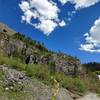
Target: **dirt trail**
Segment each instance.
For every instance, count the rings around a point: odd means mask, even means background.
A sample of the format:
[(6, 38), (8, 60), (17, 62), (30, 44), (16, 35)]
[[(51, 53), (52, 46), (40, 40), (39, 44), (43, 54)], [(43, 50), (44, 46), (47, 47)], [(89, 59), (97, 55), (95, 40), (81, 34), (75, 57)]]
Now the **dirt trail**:
[(77, 100), (100, 100), (100, 99), (99, 95), (98, 97), (97, 94), (93, 93), (90, 93), (88, 94), (83, 97)]

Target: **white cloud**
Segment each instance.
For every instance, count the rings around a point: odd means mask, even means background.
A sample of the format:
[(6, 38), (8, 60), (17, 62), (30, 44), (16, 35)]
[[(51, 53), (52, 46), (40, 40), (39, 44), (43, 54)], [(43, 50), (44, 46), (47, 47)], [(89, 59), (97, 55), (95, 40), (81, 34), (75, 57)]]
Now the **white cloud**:
[(84, 8), (89, 7), (95, 4), (100, 1), (100, 0), (75, 0), (75, 5), (76, 3), (75, 7), (76, 9), (80, 8)]
[(23, 12), (27, 11), (29, 8), (29, 3), (26, 1), (22, 1), (22, 4), (19, 4), (19, 5)]
[(68, 12), (68, 16), (73, 17), (73, 15), (77, 12), (75, 10), (73, 11), (69, 12), (71, 11)]
[(100, 0), (59, 0), (63, 5), (67, 3), (68, 2), (73, 3), (71, 4), (75, 4), (75, 9), (84, 8), (89, 7), (95, 4), (100, 1)]
[[(60, 25), (59, 23), (61, 22), (59, 18), (58, 19), (58, 14), (60, 11), (59, 7), (58, 9), (56, 2), (55, 4), (52, 0), (29, 0), (25, 1), (21, 0), (23, 1), (19, 4), (19, 6), (23, 12), (24, 14), (22, 16), (22, 21), (24, 21), (29, 24), (38, 29), (42, 31), (45, 35), (49, 35), (56, 27)], [(36, 19), (40, 22), (36, 23), (32, 23), (32, 19)], [(65, 22), (61, 23), (63, 24), (62, 26), (66, 25), (65, 24)]]
[(28, 10), (26, 11), (25, 12), (23, 16), (22, 15), (22, 20), (25, 21), (30, 24), (31, 22), (31, 20), (34, 15), (34, 13), (32, 11)]
[(65, 4), (68, 2), (71, 2), (73, 0), (59, 0), (63, 6)]
[(44, 32), (44, 34), (48, 36), (55, 28), (57, 25), (57, 23), (52, 21), (53, 20), (45, 20), (43, 21), (37, 25), (36, 26), (37, 29), (39, 29)]
[(80, 45), (80, 50), (91, 52), (100, 52), (100, 18), (98, 19), (94, 22), (94, 24), (91, 28), (89, 32), (89, 33), (84, 34), (85, 39), (85, 43)]
[(64, 20), (60, 22), (59, 25), (59, 26), (64, 27), (62, 26), (66, 26), (66, 24)]
[[(39, 29), (41, 31), (46, 35), (48, 35), (58, 26), (62, 27), (66, 25), (66, 22), (64, 20), (60, 20), (59, 18), (59, 14), (61, 10), (58, 7), (57, 3), (52, 0), (21, 0), (21, 4), (20, 2), (19, 6), (21, 9), (23, 13), (24, 14), (20, 17), (22, 18), (22, 22), (25, 22), (31, 25), (35, 28)], [(74, 4), (75, 10), (68, 13), (68, 16), (67, 20), (68, 22), (71, 21), (71, 16), (72, 18), (75, 13), (76, 13), (77, 9), (89, 7), (95, 4), (100, 1), (100, 0), (59, 0), (63, 5), (67, 3), (67, 2), (71, 2), (70, 3)], [(34, 23), (33, 20), (37, 20), (37, 23)]]

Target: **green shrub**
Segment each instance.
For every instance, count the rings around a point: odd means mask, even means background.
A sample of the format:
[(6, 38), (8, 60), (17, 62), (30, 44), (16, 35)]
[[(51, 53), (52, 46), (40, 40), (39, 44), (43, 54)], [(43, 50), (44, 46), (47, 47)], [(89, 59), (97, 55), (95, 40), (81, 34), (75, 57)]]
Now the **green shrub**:
[(99, 87), (96, 91), (96, 92), (98, 95), (99, 97), (100, 95), (100, 89)]
[(81, 79), (77, 78), (74, 78), (70, 76), (66, 76), (62, 73), (57, 73), (56, 72), (55, 77), (62, 87), (66, 88), (67, 89), (76, 91), (84, 93), (82, 92), (85, 92), (86, 88), (84, 83)]
[(29, 64), (26, 68), (26, 74), (31, 77), (33, 76), (41, 80), (48, 80), (49, 76), (50, 78), (50, 73), (47, 66), (45, 65), (39, 65), (33, 64)]
[(16, 69), (23, 70), (25, 70), (26, 65), (22, 63), (21, 62), (18, 58), (9, 58), (5, 56), (2, 56), (0, 53), (0, 62), (1, 66), (3, 64), (5, 64)]
[(40, 51), (44, 52), (48, 52), (48, 49), (43, 45), (45, 44), (41, 44), (41, 43), (31, 39), (30, 37), (26, 37), (26, 36), (18, 32), (19, 33), (17, 33), (13, 35), (13, 38), (18, 39), (22, 41), (28, 45), (31, 46), (35, 45)]
[(54, 62), (50, 62), (48, 65), (49, 71), (50, 69), (51, 74), (55, 74), (56, 70), (56, 67)]
[(84, 83), (81, 79), (77, 78), (72, 78), (71, 76), (67, 76), (62, 73), (57, 73), (57, 72), (54, 74), (51, 74), (50, 71), (49, 71), (47, 66), (43, 65), (37, 65), (31, 64), (33, 65), (28, 65), (26, 69), (26, 72), (29, 77), (35, 76), (34, 77), (40, 80), (46, 84), (52, 85), (53, 83), (51, 79), (51, 76), (53, 75), (54, 78), (59, 82), (60, 86), (61, 86), (70, 90), (72, 90), (83, 93), (84, 91), (85, 93), (86, 88)]
[(76, 91), (81, 92), (85, 92), (86, 88), (84, 83), (81, 79), (75, 78), (73, 82), (73, 83), (75, 87)]
[[(59, 81), (60, 86), (61, 86), (67, 89), (76, 91), (84, 93), (87, 88), (85, 82), (84, 82), (79, 78), (74, 78), (70, 76), (67, 76), (62, 73), (55, 72), (54, 67), (55, 69), (54, 64), (55, 63), (52, 63), (48, 65), (31, 64), (27, 65), (22, 63), (20, 59), (16, 58), (9, 58), (1, 54), (0, 55), (0, 64), (5, 64), (9, 66), (10, 67), (11, 67), (21, 70), (25, 71), (27, 76), (36, 78), (37, 79), (46, 84), (51, 85), (53, 84), (53, 80), (52, 82), (51, 77), (52, 75), (57, 81), (58, 83)], [(88, 81), (90, 80), (85, 80)]]

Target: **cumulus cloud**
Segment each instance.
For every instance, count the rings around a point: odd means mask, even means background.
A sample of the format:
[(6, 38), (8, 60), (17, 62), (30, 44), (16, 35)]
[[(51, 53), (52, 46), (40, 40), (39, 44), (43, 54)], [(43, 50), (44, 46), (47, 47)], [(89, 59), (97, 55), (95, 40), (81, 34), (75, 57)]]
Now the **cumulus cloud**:
[[(62, 27), (66, 25), (66, 23), (63, 19), (61, 20), (59, 19), (59, 15), (61, 11), (61, 9), (59, 9), (57, 3), (52, 0), (21, 0), (20, 4), (19, 5), (20, 9), (22, 10), (23, 14), (21, 17), (22, 18), (22, 22), (25, 22), (37, 29), (41, 31), (46, 35), (48, 36), (52, 31), (54, 31), (55, 28), (59, 26)], [(59, 0), (57, 1), (61, 2), (62, 5), (66, 4), (68, 2), (72, 3), (73, 4), (74, 4), (75, 9), (74, 11), (70, 11), (68, 12), (68, 16), (67, 20), (68, 22), (71, 21), (71, 16), (72, 18), (75, 13), (76, 13), (77, 9), (89, 7), (95, 4), (100, 1), (100, 0)], [(37, 23), (33, 23), (35, 22), (32, 20), (37, 20)]]
[(59, 25), (59, 26), (64, 27), (62, 26), (66, 26), (66, 24), (64, 20), (60, 22)]
[(95, 4), (100, 1), (100, 0), (59, 0), (62, 4), (63, 5), (67, 3), (68, 2), (73, 3), (71, 4), (75, 4), (75, 9), (84, 8), (89, 7)]
[(44, 34), (48, 36), (56, 27), (57, 25), (57, 23), (52, 21), (53, 20), (45, 20), (43, 21), (37, 25), (36, 26), (37, 29), (39, 29), (44, 32)]
[[(65, 24), (65, 22), (64, 22), (61, 23), (60, 19), (58, 18), (58, 14), (60, 11), (60, 9), (58, 8), (56, 3), (51, 0), (28, 0), (24, 1), (22, 0), (20, 4), (19, 5), (19, 6), (23, 12), (22, 19), (22, 21), (24, 21), (29, 24), (43, 32), (45, 35), (49, 35), (57, 26), (64, 26)], [(36, 19), (40, 22), (36, 23), (32, 23), (32, 19)]]
[(85, 43), (80, 45), (80, 48), (79, 49), (84, 51), (93, 52), (100, 52), (100, 18), (98, 19), (94, 22), (94, 24), (89, 31), (89, 33), (85, 33), (84, 35), (85, 39)]
[(68, 2), (71, 2), (71, 0), (59, 0), (63, 6), (65, 4)]

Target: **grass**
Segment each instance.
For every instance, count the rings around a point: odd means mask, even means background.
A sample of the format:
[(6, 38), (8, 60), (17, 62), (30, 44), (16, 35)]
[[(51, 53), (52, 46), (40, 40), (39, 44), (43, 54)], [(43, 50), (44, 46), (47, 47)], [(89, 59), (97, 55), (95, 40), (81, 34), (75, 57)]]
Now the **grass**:
[(16, 91), (9, 90), (5, 90), (4, 86), (3, 88), (4, 83), (0, 83), (0, 100), (29, 100), (27, 99), (32, 100), (33, 99), (32, 94), (26, 92), (20, 91), (16, 92)]
[[(6, 90), (6, 87), (9, 87), (5, 81), (4, 80), (5, 73), (4, 72), (0, 70), (0, 100), (33, 100), (33, 97), (31, 93), (29, 92), (25, 92), (22, 90), (20, 90), (21, 85), (19, 85), (16, 83), (14, 88), (13, 89), (13, 90), (10, 89)], [(3, 59), (0, 55), (0, 64), (6, 64), (4, 63), (9, 64), (9, 66), (13, 65), (14, 64), (15, 60), (16, 59), (12, 60), (13, 64), (11, 63), (11, 59), (7, 59), (7, 57), (3, 57)], [(19, 66), (17, 65), (21, 65), (19, 64), (15, 65), (17, 66), (16, 68), (18, 68), (18, 69), (22, 67), (18, 67)], [(14, 69), (15, 64), (13, 67)]]
[(21, 60), (17, 58), (9, 58), (1, 53), (0, 54), (0, 65), (5, 64), (9, 66), (10, 67), (21, 70), (25, 70), (26, 64), (21, 63)]
[(86, 87), (83, 81), (79, 78), (74, 78), (70, 76), (66, 76), (62, 73), (59, 73), (55, 74), (55, 76), (57, 80), (60, 84), (60, 85), (69, 90), (74, 91), (80, 92), (83, 93), (86, 91)]
[(53, 80), (52, 82), (51, 76), (55, 78), (59, 83), (61, 87), (68, 88), (66, 89), (77, 91), (83, 93), (85, 92), (86, 88), (82, 80), (78, 78), (73, 78), (69, 76), (66, 76), (62, 73), (57, 73), (53, 74), (49, 71), (47, 66), (43, 65), (42, 66), (40, 65), (36, 65), (32, 64), (34, 65), (28, 65), (28, 66), (26, 70), (27, 75), (31, 77), (33, 76), (38, 79), (44, 83), (49, 85), (53, 85)]
[(59, 81), (60, 86), (65, 88), (71, 91), (75, 91), (79, 93), (83, 93), (88, 90), (92, 91), (91, 90), (98, 92), (99, 95), (100, 93), (100, 85), (97, 84), (100, 83), (96, 81), (94, 77), (93, 79), (94, 76), (93, 76), (90, 78), (91, 75), (94, 75), (92, 74), (89, 76), (82, 78), (80, 77), (74, 78), (70, 76), (67, 76), (62, 73), (58, 73), (56, 72), (54, 73), (50, 71), (50, 67), (51, 66), (47, 65), (31, 64), (27, 65), (21, 62), (21, 60), (17, 58), (9, 58), (6, 56), (2, 54), (4, 53), (0, 53), (0, 65), (5, 64), (9, 66), (7, 67), (11, 67), (19, 70), (25, 71), (26, 75), (29, 77), (33, 78), (33, 77), (39, 80), (39, 81), (44, 83), (45, 84), (49, 85), (53, 85), (53, 80), (52, 82), (51, 76), (53, 76), (57, 81), (58, 83)]

